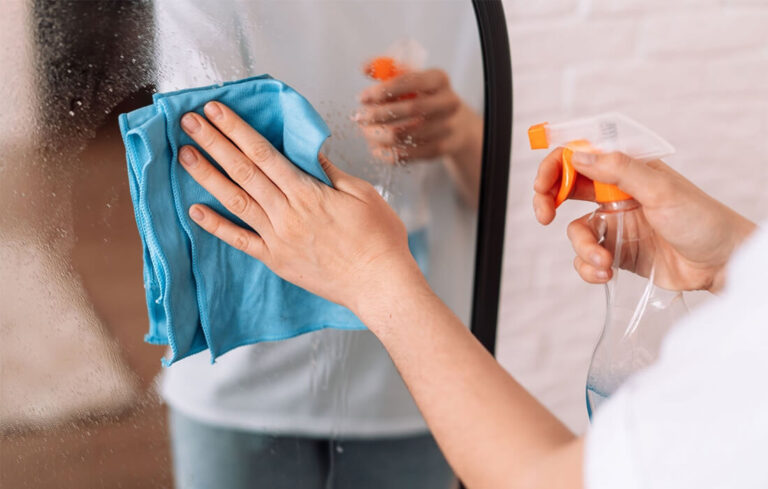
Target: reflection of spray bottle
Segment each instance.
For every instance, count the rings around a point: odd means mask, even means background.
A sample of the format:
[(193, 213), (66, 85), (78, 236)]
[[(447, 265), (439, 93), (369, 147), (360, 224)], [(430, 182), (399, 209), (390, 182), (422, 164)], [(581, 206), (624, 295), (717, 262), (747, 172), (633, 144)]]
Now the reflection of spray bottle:
[[(633, 373), (655, 361), (663, 338), (671, 325), (687, 311), (681, 292), (662, 289), (655, 285), (654, 241), (640, 204), (615, 186), (594, 181), (595, 196), (599, 206), (590, 219), (602, 245), (613, 252), (612, 278), (606, 285), (607, 305), (604, 328), (593, 355), (587, 379), (586, 396), (589, 415)], [(556, 199), (556, 207), (567, 199), (575, 185), (576, 173), (571, 161), (573, 151), (602, 153), (620, 151), (636, 159), (648, 161), (672, 154), (675, 148), (645, 127), (621, 114), (609, 113), (590, 118), (558, 124), (539, 124), (528, 129), (531, 149), (543, 149), (552, 146), (563, 146), (561, 183)], [(621, 267), (634, 269), (648, 278), (625, 271)]]
[[(427, 51), (415, 40), (406, 38), (393, 43), (387, 50), (385, 55), (374, 58), (367, 62), (364, 68), (365, 74), (372, 79), (379, 81), (388, 81), (409, 71), (422, 69), (427, 56)], [(384, 178), (380, 185), (376, 185), (377, 189), (384, 199), (388, 201), (392, 198), (392, 189), (394, 168), (390, 163), (384, 167)], [(417, 94), (407, 94), (400, 97), (400, 99), (408, 99), (415, 98)], [(393, 164), (397, 165), (401, 163), (396, 160)]]

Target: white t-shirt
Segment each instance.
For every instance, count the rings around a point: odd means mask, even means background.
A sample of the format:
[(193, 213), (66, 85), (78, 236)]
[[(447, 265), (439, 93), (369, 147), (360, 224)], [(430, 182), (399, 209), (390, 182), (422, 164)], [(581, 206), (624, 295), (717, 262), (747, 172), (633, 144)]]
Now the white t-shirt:
[[(395, 40), (414, 38), (428, 51), (427, 67), (441, 67), (449, 73), (454, 89), (472, 107), (481, 111), (483, 97), (482, 68), (477, 30), (470, 2), (280, 0), (224, 2), (205, 0), (156, 1), (159, 89), (163, 91), (199, 86), (266, 73), (283, 80), (305, 96), (325, 119), (333, 134), (322, 150), (338, 167), (376, 183), (384, 181), (381, 164), (373, 165), (365, 143), (350, 116), (357, 109), (356, 95), (372, 83), (360, 73), (365, 61), (384, 52)], [(262, 432), (321, 436), (393, 436), (426, 431), (426, 425), (384, 348), (370, 332), (324, 330), (286, 340), (241, 347), (227, 353), (212, 366), (206, 352), (186, 358), (163, 372), (162, 395), (173, 408), (209, 424)], [(441, 163), (422, 163), (395, 170), (392, 179), (393, 206), (411, 232), (427, 227), (430, 262), (428, 278), (439, 295), (463, 320), (469, 321), (474, 264), (475, 212), (461, 203)]]
[(586, 489), (759, 489), (768, 488), (768, 221), (761, 229), (734, 257), (730, 266), (727, 287), (723, 294), (693, 313), (672, 330), (666, 338), (658, 362), (629, 379), (595, 414), (593, 426), (586, 439), (585, 482)]

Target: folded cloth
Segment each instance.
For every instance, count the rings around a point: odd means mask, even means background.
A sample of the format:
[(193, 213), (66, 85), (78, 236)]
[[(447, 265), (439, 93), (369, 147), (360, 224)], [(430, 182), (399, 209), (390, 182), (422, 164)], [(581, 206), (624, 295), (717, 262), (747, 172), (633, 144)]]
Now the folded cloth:
[(330, 181), (318, 162), (318, 151), (329, 134), (328, 127), (306, 99), (281, 82), (265, 75), (224, 84), (154, 95), (152, 105), (119, 116), (119, 123), (127, 154), (129, 182), (136, 220), (143, 246), (144, 267), (143, 272), (150, 323), (146, 342), (170, 345), (171, 355), (162, 362), (166, 365), (208, 348), (213, 359), (237, 346), (263, 341), (284, 339), (321, 328), (364, 329), (363, 325), (348, 309), (323, 299), (279, 278), (262, 263), (220, 241), (189, 220), (187, 210), (192, 203), (203, 203), (242, 226), (247, 226), (227, 210), (177, 164), (178, 148), (194, 143), (181, 129), (179, 124), (182, 114), (192, 111), (202, 114), (204, 103), (216, 99), (234, 110), (301, 169), (329, 185)]

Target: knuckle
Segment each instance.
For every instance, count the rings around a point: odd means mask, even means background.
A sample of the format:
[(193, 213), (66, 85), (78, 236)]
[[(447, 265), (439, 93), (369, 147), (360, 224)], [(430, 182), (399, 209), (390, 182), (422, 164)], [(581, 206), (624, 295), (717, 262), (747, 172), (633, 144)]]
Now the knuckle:
[(221, 221), (218, 219), (210, 219), (205, 222), (207, 231), (214, 235), (219, 236), (220, 234), (219, 230), (220, 232)]
[(582, 263), (581, 259), (578, 256), (573, 259), (573, 266), (576, 271), (581, 275), (582, 275)]
[(631, 158), (625, 154), (620, 152), (612, 152), (606, 154), (604, 158), (606, 163), (611, 166), (618, 170), (626, 168), (631, 162)]
[(238, 230), (233, 237), (232, 243), (234, 247), (242, 251), (246, 251), (248, 249), (250, 240), (248, 234), (243, 230)]
[(196, 180), (202, 183), (209, 181), (213, 175), (216, 170), (212, 165), (208, 164), (198, 165), (196, 176)]
[(440, 69), (435, 69), (434, 72), (436, 79), (440, 85), (444, 85), (448, 84), (450, 80), (448, 75), (444, 70)]
[(271, 159), (274, 155), (274, 148), (266, 141), (259, 140), (251, 142), (247, 145), (245, 154), (256, 163), (264, 163)]
[(412, 99), (403, 102), (403, 112), (406, 114), (413, 114), (417, 113), (420, 109), (421, 105), (416, 99)]
[(199, 143), (202, 147), (207, 148), (211, 148), (215, 145), (217, 140), (215, 132), (210, 130), (206, 127), (204, 127), (201, 132)]
[(226, 205), (229, 210), (234, 213), (239, 215), (244, 213), (248, 206), (248, 200), (246, 196), (241, 192), (237, 192), (229, 198)]
[(249, 162), (242, 160), (236, 163), (232, 171), (232, 176), (236, 182), (243, 184), (249, 183), (253, 180), (255, 173), (255, 169), (253, 165)]
[(577, 221), (573, 221), (568, 224), (566, 231), (567, 237), (571, 240), (573, 240), (574, 234), (577, 230), (578, 223)]

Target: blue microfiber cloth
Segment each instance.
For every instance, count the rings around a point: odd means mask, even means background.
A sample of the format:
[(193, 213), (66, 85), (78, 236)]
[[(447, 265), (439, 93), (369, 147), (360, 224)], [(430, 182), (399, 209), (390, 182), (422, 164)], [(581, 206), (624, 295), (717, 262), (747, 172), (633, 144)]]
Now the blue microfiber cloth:
[[(154, 95), (152, 105), (118, 116), (127, 155), (129, 183), (137, 223), (143, 246), (143, 272), (150, 324), (146, 342), (170, 345), (171, 357), (163, 360), (165, 366), (208, 347), (212, 360), (237, 346), (264, 341), (280, 340), (327, 327), (351, 330), (365, 329), (364, 325), (348, 309), (323, 299), (278, 277), (259, 261), (227, 245), (203, 230), (189, 219), (187, 212), (192, 203), (203, 203), (242, 226), (247, 226), (228, 211), (178, 164), (177, 152), (182, 145), (195, 144), (180, 127), (180, 117), (191, 110), (202, 115), (204, 103), (215, 99), (228, 106), (272, 143), (274, 147), (301, 169), (329, 185), (330, 181), (318, 161), (317, 154), (329, 133), (328, 127), (307, 100), (282, 82), (264, 75), (224, 84)], [(426, 235), (421, 231), (409, 235), (412, 253), (422, 265), (426, 263)]]

